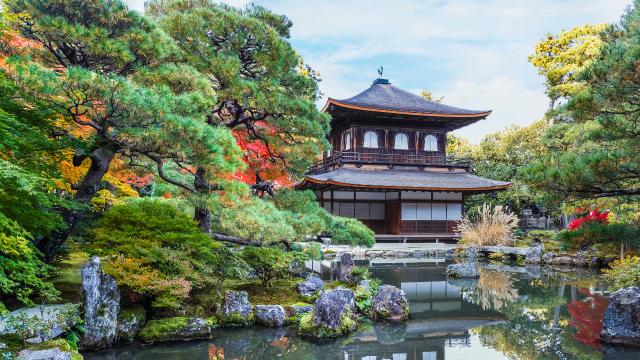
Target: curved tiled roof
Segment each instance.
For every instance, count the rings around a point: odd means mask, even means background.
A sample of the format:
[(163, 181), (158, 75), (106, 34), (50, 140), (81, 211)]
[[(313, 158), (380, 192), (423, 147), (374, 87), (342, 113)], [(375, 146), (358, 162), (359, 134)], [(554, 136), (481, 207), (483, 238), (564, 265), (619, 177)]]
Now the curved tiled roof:
[(488, 191), (506, 189), (512, 183), (483, 178), (466, 172), (442, 172), (413, 169), (379, 169), (347, 168), (343, 167), (320, 174), (307, 175), (299, 186), (303, 188), (305, 183), (310, 183), (360, 188), (374, 188), (433, 191)]
[(466, 117), (483, 117), (488, 115), (492, 112), (489, 110), (482, 111), (459, 108), (427, 100), (419, 96), (391, 85), (386, 79), (377, 79), (368, 89), (348, 99), (340, 100), (329, 98), (325, 107), (325, 111), (330, 104), (350, 108), (362, 110), (397, 113), (410, 115), (433, 116)]

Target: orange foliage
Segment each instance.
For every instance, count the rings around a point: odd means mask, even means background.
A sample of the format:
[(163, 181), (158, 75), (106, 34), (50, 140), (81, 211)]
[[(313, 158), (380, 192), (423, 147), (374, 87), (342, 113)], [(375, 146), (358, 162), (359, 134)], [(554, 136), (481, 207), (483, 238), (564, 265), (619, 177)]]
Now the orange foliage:
[(276, 187), (293, 185), (293, 181), (287, 173), (278, 162), (274, 162), (272, 157), (264, 143), (258, 140), (248, 141), (248, 135), (245, 130), (234, 130), (233, 133), (237, 143), (244, 152), (243, 160), (248, 166), (246, 170), (236, 172), (233, 176), (233, 178), (248, 184), (255, 184), (256, 180), (256, 176), (255, 171), (258, 171), (262, 180), (268, 180), (273, 182)]

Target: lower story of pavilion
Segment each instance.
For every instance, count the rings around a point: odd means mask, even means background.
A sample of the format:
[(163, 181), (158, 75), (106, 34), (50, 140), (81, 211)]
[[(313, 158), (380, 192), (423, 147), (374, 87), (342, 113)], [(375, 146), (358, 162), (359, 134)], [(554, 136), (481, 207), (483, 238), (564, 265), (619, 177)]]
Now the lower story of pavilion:
[(464, 215), (464, 200), (466, 196), (474, 193), (495, 191), (505, 188), (511, 184), (482, 178), (463, 172), (438, 172), (419, 170), (341, 168), (322, 174), (308, 175), (297, 187), (313, 190), (320, 205), (329, 212), (335, 215), (359, 219), (376, 233), (376, 242), (398, 242), (451, 241), (458, 239), (457, 225)]

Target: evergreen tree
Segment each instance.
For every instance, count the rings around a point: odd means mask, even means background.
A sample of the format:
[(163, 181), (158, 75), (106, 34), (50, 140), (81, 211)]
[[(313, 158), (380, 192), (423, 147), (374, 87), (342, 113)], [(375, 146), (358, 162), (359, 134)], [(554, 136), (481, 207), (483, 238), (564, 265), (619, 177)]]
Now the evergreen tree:
[(618, 25), (608, 30), (608, 41), (595, 61), (577, 77), (585, 84), (584, 88), (571, 96), (566, 106), (562, 108), (563, 122), (556, 124), (547, 131), (546, 138), (551, 150), (549, 154), (524, 170), (528, 180), (533, 186), (552, 190), (564, 197), (579, 198), (603, 198), (612, 197), (635, 202), (640, 194), (640, 134), (637, 129), (640, 122), (640, 95), (637, 90), (640, 85), (637, 65), (640, 58), (640, 1), (635, 1), (634, 6), (622, 19)]
[[(205, 169), (215, 168), (220, 173), (232, 172), (240, 165), (239, 158), (240, 152), (230, 131), (223, 127), (206, 126), (202, 109), (211, 107), (213, 99), (199, 93), (197, 88), (177, 94), (170, 85), (159, 83), (152, 86), (136, 79), (152, 77), (154, 73), (161, 79), (176, 79), (179, 68), (168, 66), (174, 60), (178, 50), (173, 41), (153, 21), (129, 9), (120, 0), (57, 0), (51, 1), (19, 0), (11, 4), (10, 10), (14, 13), (29, 13), (28, 17), (20, 18), (15, 23), (16, 30), (27, 40), (17, 45), (5, 36), (2, 48), (11, 58), (7, 61), (10, 73), (21, 91), (42, 101), (69, 126), (87, 129), (87, 135), (74, 139), (79, 141), (74, 158), (74, 165), (79, 166), (86, 158), (91, 162), (88, 170), (80, 182), (74, 186), (76, 201), (87, 204), (100, 188), (102, 180), (115, 156), (125, 157), (134, 165), (153, 166), (159, 176), (168, 182), (186, 186), (169, 175), (167, 168), (189, 169), (196, 166)], [(82, 214), (76, 211), (66, 211), (62, 213), (68, 227), (43, 239), (38, 245), (49, 259), (56, 252)]]
[[(204, 0), (182, 0), (178, 1), (152, 1), (147, 4), (147, 13), (156, 18), (163, 29), (173, 37), (180, 49), (180, 57), (207, 77), (217, 100), (208, 113), (207, 121), (210, 126), (223, 126), (232, 130), (244, 152), (244, 159), (252, 173), (250, 177), (254, 181), (272, 180), (286, 174), (297, 176), (302, 174), (327, 145), (326, 136), (329, 129), (329, 116), (318, 111), (314, 102), (319, 95), (317, 84), (317, 74), (306, 65), (287, 41), (291, 22), (286, 17), (272, 13), (262, 7), (250, 6), (242, 10)], [(219, 187), (207, 180), (207, 170), (198, 167), (194, 187), (202, 196)], [(196, 210), (196, 218), (205, 230), (209, 231), (210, 223), (209, 209), (200, 205)]]

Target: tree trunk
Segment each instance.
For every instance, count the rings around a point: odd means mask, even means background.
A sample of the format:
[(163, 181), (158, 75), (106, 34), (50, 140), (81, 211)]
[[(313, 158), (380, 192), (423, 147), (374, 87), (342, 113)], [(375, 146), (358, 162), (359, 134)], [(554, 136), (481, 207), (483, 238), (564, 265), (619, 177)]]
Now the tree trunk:
[[(195, 208), (194, 219), (199, 225), (202, 230), (206, 233), (210, 233), (211, 229), (211, 215), (210, 211), (204, 202), (199, 202)], [(210, 190), (210, 187), (205, 177), (206, 171), (203, 167), (198, 167), (195, 174), (194, 181), (194, 188), (199, 195), (207, 196)]]
[[(85, 176), (76, 190), (75, 198), (79, 203), (88, 204), (93, 197), (97, 192), (104, 176), (107, 172), (116, 152), (112, 147), (104, 146), (92, 152), (90, 156), (91, 164)], [(65, 228), (61, 230), (55, 231), (38, 241), (37, 246), (44, 255), (45, 260), (49, 262), (53, 261), (57, 253), (75, 227), (82, 216), (83, 215), (76, 210), (63, 209), (62, 214), (63, 220), (65, 224)], [(84, 158), (74, 158), (74, 165), (78, 167)]]

